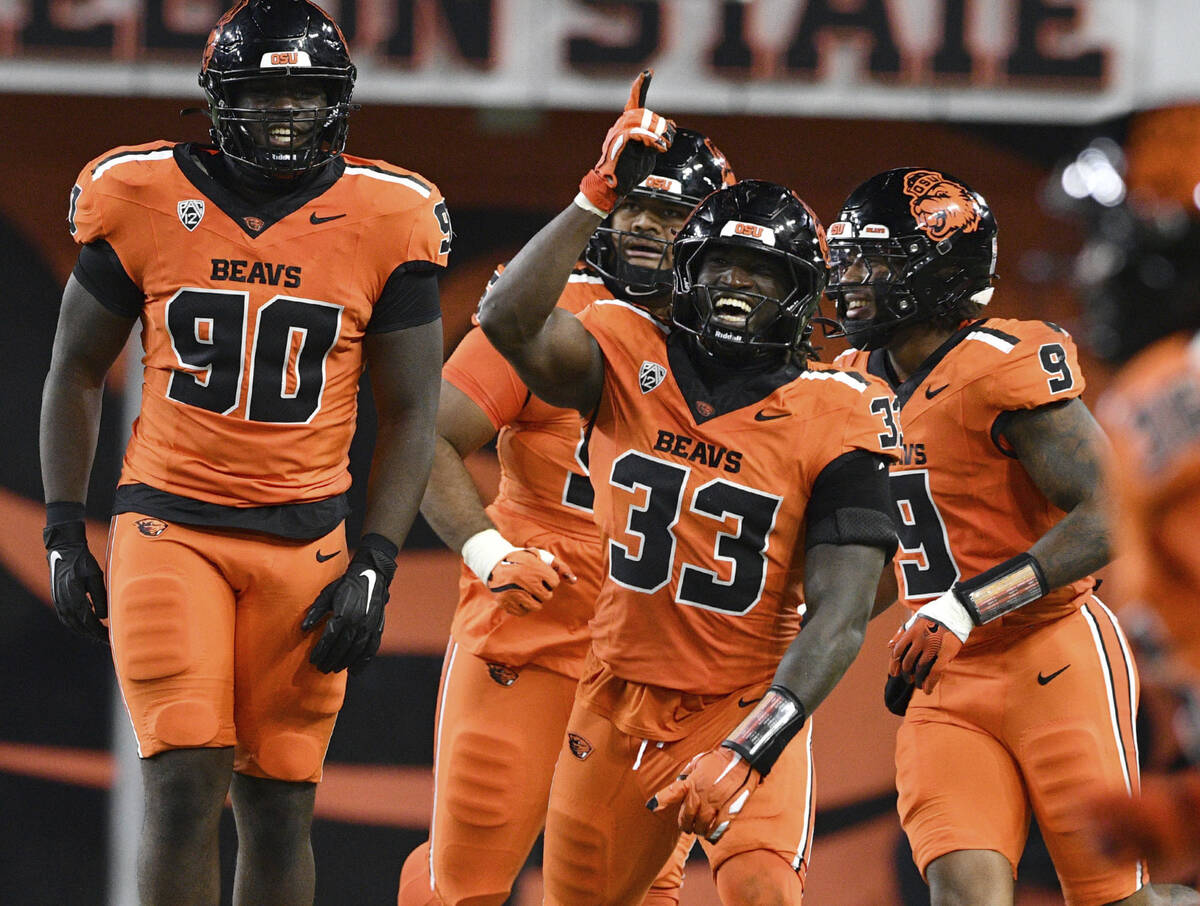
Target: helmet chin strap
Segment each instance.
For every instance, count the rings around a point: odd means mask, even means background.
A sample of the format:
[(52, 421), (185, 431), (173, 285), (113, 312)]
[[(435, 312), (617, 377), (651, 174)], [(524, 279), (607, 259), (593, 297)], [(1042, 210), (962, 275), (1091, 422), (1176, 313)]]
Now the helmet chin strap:
[(771, 370), (787, 360), (788, 351), (780, 347), (760, 347), (748, 352), (748, 347), (731, 344), (689, 333), (689, 348), (693, 349), (697, 355), (697, 362), (701, 367), (716, 368), (722, 371), (743, 374)]
[(312, 169), (288, 178), (274, 177), (261, 169), (245, 162), (222, 151), (218, 154), (217, 159), (223, 172), (233, 184), (232, 188), (255, 199), (268, 199), (288, 194), (305, 185), (320, 172), (320, 168)]

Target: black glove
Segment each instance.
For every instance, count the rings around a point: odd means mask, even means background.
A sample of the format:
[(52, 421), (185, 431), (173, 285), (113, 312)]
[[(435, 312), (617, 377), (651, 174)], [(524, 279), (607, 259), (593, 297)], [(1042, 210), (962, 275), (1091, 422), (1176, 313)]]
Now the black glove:
[(102, 570), (88, 548), (82, 505), (56, 503), (48, 506), (48, 523), (42, 532), (49, 565), (52, 600), (59, 619), (66, 627), (87, 638), (109, 644), (108, 629), (99, 622), (108, 616), (108, 603)]
[(885, 685), (884, 696), (885, 705), (890, 712), (899, 716), (904, 716), (916, 686), (913, 681), (901, 675), (889, 676)]
[(311, 652), (309, 660), (320, 671), (329, 673), (348, 668), (355, 675), (364, 668), (377, 651), (381, 640), (385, 617), (384, 610), (389, 597), (389, 586), (395, 572), (398, 547), (382, 535), (370, 534), (363, 537), (356, 552), (343, 576), (326, 586), (307, 611), (301, 625), (303, 632), (311, 631), (329, 614), (322, 634)]

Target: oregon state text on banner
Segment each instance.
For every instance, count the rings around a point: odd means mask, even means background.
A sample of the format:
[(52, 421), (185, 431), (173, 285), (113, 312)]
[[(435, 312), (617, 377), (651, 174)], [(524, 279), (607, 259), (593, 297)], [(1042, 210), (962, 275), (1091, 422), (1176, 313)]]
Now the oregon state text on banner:
[[(356, 100), (442, 105), (608, 108), (638, 68), (655, 67), (654, 105), (675, 114), (695, 112), (945, 119), (1088, 121), (1177, 98), (1200, 95), (1200, 76), (1185, 38), (1200, 32), (1200, 5), (1189, 0), (929, 0), (913, 3), (863, 0), (327, 0), (353, 48), (361, 72)], [(187, 96), (195, 94), (195, 58), (221, 1), (178, 3), (171, 0), (14, 0), (0, 8), (0, 91)]]

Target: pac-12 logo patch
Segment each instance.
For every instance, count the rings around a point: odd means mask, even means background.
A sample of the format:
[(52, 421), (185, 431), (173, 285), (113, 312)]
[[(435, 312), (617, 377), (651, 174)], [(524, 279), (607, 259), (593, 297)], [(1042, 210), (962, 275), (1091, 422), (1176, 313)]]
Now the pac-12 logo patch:
[(574, 756), (580, 760), (585, 760), (589, 757), (593, 750), (592, 745), (584, 737), (572, 732), (568, 734), (568, 745), (571, 752)]
[(499, 663), (489, 662), (487, 668), (490, 676), (493, 681), (502, 686), (508, 687), (514, 684), (518, 678), (519, 674), (517, 670)]
[(666, 375), (666, 369), (657, 363), (644, 360), (639, 369), (638, 382), (642, 393), (647, 394), (661, 384)]
[(177, 202), (177, 211), (180, 221), (189, 231), (193, 231), (203, 219), (205, 211), (205, 201), (197, 199), (188, 199)]
[(168, 524), (163, 520), (152, 518), (144, 518), (137, 521), (135, 524), (141, 534), (148, 537), (156, 537), (162, 534), (166, 531)]

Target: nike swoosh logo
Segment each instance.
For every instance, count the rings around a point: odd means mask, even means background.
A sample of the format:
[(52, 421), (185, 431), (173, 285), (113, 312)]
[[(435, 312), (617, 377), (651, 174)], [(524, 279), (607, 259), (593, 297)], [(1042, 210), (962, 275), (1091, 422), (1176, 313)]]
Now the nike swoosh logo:
[(1037, 680), (1039, 685), (1045, 685), (1069, 668), (1070, 664), (1069, 664), (1048, 675), (1043, 675), (1040, 671), (1038, 675)]
[(360, 571), (360, 576), (366, 577), (368, 582), (366, 611), (364, 611), (364, 615), (369, 613), (374, 590), (377, 579), (376, 571), (368, 568)]
[(55, 573), (55, 568), (57, 564), (62, 558), (62, 556), (60, 552), (56, 550), (51, 552), (49, 559), (49, 563), (51, 575), (51, 580), (53, 580)]
[(950, 384), (945, 384), (935, 389), (928, 387), (925, 388), (925, 395), (927, 399), (932, 399), (946, 389)]
[(323, 217), (318, 216), (314, 211), (310, 215), (310, 224), (317, 225), (348, 216), (344, 213)]
[(744, 708), (761, 701), (762, 697), (760, 697), (747, 700), (743, 698), (739, 698), (738, 703), (738, 708)]
[(336, 551), (329, 554), (323, 554), (318, 550), (315, 554), (316, 561), (323, 563), (337, 556), (340, 551)]
[(786, 417), (791, 413), (783, 413), (771, 415), (767, 415), (762, 409), (755, 413), (755, 421), (768, 421)]

